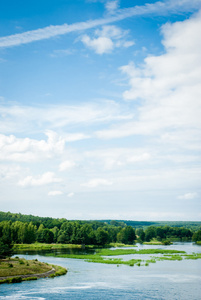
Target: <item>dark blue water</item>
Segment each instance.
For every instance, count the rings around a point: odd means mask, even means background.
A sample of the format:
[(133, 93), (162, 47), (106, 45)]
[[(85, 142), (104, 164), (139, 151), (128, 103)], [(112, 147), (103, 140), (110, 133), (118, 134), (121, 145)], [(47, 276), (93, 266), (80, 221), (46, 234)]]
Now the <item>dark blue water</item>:
[[(117, 266), (113, 265), (89, 263), (81, 260), (49, 257), (38, 255), (23, 255), (28, 259), (36, 259), (46, 262), (63, 266), (68, 269), (68, 273), (64, 276), (58, 277), (51, 279), (42, 279), (35, 281), (25, 282), (13, 284), (5, 284), (0, 286), (0, 299), (51, 299), (129, 299), (177, 299), (196, 300), (201, 299), (201, 260), (164, 261), (160, 261), (155, 264), (151, 264), (147, 267), (143, 266), (139, 267), (135, 266), (131, 267), (124, 265)], [(197, 252), (201, 252), (201, 247), (193, 245), (189, 244), (179, 244), (168, 247), (169, 249), (175, 248), (179, 250), (181, 249), (188, 253)], [(167, 248), (167, 247), (147, 246), (139, 246), (145, 248)]]

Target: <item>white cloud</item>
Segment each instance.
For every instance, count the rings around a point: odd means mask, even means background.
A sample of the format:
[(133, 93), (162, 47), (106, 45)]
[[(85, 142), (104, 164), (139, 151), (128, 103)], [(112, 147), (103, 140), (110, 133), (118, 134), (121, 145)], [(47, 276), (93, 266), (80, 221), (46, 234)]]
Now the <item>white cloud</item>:
[(70, 49), (56, 49), (58, 50), (54, 50), (53, 53), (50, 54), (51, 57), (61, 57), (71, 55), (75, 52), (74, 51)]
[(30, 176), (28, 176), (22, 180), (19, 181), (18, 184), (19, 185), (23, 187), (30, 186), (39, 186), (46, 185), (52, 183), (57, 183), (62, 181), (62, 179), (60, 178), (56, 178), (54, 173), (52, 172), (47, 172), (41, 175), (36, 177)]
[(21, 167), (17, 165), (9, 165), (1, 164), (0, 167), (0, 176), (1, 180), (5, 179), (7, 180), (9, 179), (18, 177), (21, 171)]
[(52, 25), (34, 30), (8, 36), (0, 37), (0, 47), (11, 47), (20, 45), (51, 38), (58, 36), (67, 34), (73, 32), (81, 31), (115, 22), (126, 19), (128, 17), (153, 14), (160, 15), (166, 14), (177, 11), (178, 12), (187, 12), (191, 9), (195, 9), (200, 7), (200, 1), (193, 0), (175, 1), (170, 0), (165, 2), (157, 1), (159, 2), (145, 4), (144, 6), (139, 6), (131, 7), (124, 9), (118, 9), (114, 15), (108, 17), (82, 22), (75, 23), (70, 25), (66, 24), (60, 25)]
[(119, 0), (115, 0), (113, 1), (107, 1), (105, 5), (105, 7), (108, 13), (110, 14), (114, 14), (119, 7)]
[[(69, 125), (77, 125), (81, 124), (83, 125), (103, 123), (113, 121), (124, 120), (133, 118), (130, 112), (126, 114), (122, 114), (120, 106), (113, 101), (103, 101), (98, 104), (86, 104), (74, 106), (66, 105), (50, 105), (38, 107), (20, 106), (0, 106), (0, 116), (1, 114), (0, 122), (1, 132), (9, 133), (10, 132), (24, 132), (28, 129), (29, 133), (32, 131), (36, 132), (37, 129), (40, 133), (44, 128), (49, 128), (53, 130), (63, 129), (68, 126), (67, 131), (69, 131)], [(79, 133), (73, 132), (75, 133), (66, 133), (66, 141), (74, 141), (89, 138), (89, 136), (83, 133), (77, 132)]]
[(195, 149), (201, 146), (200, 136), (201, 122), (201, 107), (200, 103), (201, 95), (200, 83), (201, 73), (201, 39), (198, 38), (201, 30), (201, 13), (199, 13), (189, 19), (182, 22), (177, 22), (173, 24), (167, 24), (162, 27), (162, 33), (164, 37), (163, 43), (165, 48), (165, 53), (158, 56), (147, 56), (142, 67), (136, 67), (133, 62), (121, 68), (122, 72), (128, 76), (129, 80), (130, 89), (124, 92), (123, 96), (125, 100), (138, 101), (138, 110), (133, 120), (120, 125), (116, 125), (107, 130), (99, 130), (96, 133), (99, 138), (116, 138), (133, 135), (154, 135), (161, 136), (164, 142), (165, 137), (178, 136), (182, 133), (182, 146), (191, 147)]
[(99, 30), (99, 29), (95, 31), (95, 37), (91, 39), (88, 35), (84, 35), (81, 39), (81, 40), (85, 45), (86, 46), (92, 49), (98, 54), (111, 53), (114, 48), (123, 47), (127, 48), (135, 44), (134, 43), (133, 41), (128, 41), (125, 39), (128, 33), (128, 31), (123, 30), (116, 26), (112, 25), (106, 25), (108, 26), (103, 26), (101, 30)]
[(96, 179), (92, 179), (85, 183), (84, 183), (80, 185), (86, 187), (90, 188), (94, 188), (100, 186), (109, 186), (113, 184), (113, 182), (105, 179), (99, 178), (94, 178)]
[(85, 139), (89, 139), (90, 137), (90, 135), (88, 135), (81, 133), (67, 133), (69, 134), (65, 134), (65, 141), (69, 142), (73, 142)]
[(143, 153), (139, 155), (134, 155), (128, 158), (127, 161), (131, 163), (138, 162), (146, 161), (150, 159), (151, 157), (152, 156), (148, 153)]
[(36, 140), (28, 138), (18, 138), (13, 135), (7, 136), (0, 133), (0, 160), (21, 161), (27, 161), (25, 162), (36, 160), (40, 160), (44, 158), (50, 158), (63, 152), (65, 144), (65, 140), (57, 135), (54, 131), (46, 131), (47, 141), (43, 140)]
[(61, 191), (50, 191), (49, 193), (48, 191), (48, 196), (56, 196), (61, 195), (64, 193)]
[(87, 35), (84, 35), (81, 39), (84, 44), (90, 48), (91, 48), (98, 54), (108, 53), (112, 51), (114, 47), (114, 44), (110, 38), (106, 37), (100, 37), (93, 39), (89, 39), (91, 38)]
[(181, 195), (176, 198), (180, 199), (187, 200), (195, 199), (197, 197), (197, 193), (195, 192), (191, 193), (188, 193)]
[(108, 170), (115, 168), (125, 167), (135, 163), (146, 162), (151, 159), (151, 154), (144, 149), (130, 148), (109, 148), (111, 149), (106, 149), (91, 151), (86, 152), (83, 156), (91, 160), (95, 160), (97, 165), (98, 164), (99, 164)]
[(70, 198), (74, 196), (74, 194), (75, 193), (72, 192), (68, 193), (67, 197), (68, 196)]
[(76, 166), (75, 162), (67, 160), (65, 161), (63, 161), (59, 166), (59, 171), (63, 171), (71, 169)]

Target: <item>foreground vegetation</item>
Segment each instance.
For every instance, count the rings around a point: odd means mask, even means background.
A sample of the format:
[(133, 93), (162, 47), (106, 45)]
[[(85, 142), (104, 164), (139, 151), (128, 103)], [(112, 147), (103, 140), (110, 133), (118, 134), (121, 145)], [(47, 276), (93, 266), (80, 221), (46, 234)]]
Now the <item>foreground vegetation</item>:
[(51, 265), (35, 260), (24, 260), (26, 259), (15, 257), (17, 258), (4, 259), (0, 260), (0, 283), (9, 283), (25, 281), (30, 280), (35, 280), (41, 277), (53, 277), (62, 275), (66, 274), (67, 270), (64, 268), (59, 266)]

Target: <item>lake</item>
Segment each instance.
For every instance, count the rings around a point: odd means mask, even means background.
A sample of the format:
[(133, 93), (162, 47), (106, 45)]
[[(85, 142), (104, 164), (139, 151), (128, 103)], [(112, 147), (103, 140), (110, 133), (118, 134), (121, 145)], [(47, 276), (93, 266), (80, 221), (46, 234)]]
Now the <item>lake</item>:
[[(132, 267), (125, 265), (118, 266), (114, 265), (91, 263), (76, 259), (48, 257), (40, 254), (25, 255), (17, 255), (29, 259), (35, 259), (52, 264), (60, 265), (68, 269), (68, 273), (60, 277), (40, 279), (36, 281), (30, 281), (13, 284), (6, 284), (0, 285), (0, 299), (36, 299), (41, 300), (46, 299), (50, 300), (69, 299), (126, 299), (161, 299), (196, 300), (201, 299), (201, 260), (163, 261), (159, 261), (154, 264), (149, 264), (149, 266), (136, 266)], [(162, 246), (140, 245), (136, 249), (147, 249), (151, 248), (158, 249), (172, 249), (183, 250), (188, 253), (201, 252), (201, 247), (190, 243), (177, 243), (170, 246)]]

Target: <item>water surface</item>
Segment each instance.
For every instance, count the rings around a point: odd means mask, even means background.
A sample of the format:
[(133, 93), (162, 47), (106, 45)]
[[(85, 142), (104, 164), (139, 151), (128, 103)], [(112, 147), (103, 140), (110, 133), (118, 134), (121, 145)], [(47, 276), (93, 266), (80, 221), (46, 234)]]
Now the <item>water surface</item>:
[[(29, 259), (36, 259), (46, 262), (63, 266), (68, 269), (68, 273), (64, 276), (58, 277), (51, 279), (47, 278), (34, 281), (11, 284), (5, 284), (0, 286), (0, 299), (36, 299), (40, 300), (47, 299), (90, 299), (124, 299), (128, 300), (133, 299), (139, 300), (146, 299), (177, 299), (196, 300), (200, 299), (201, 291), (201, 260), (163, 261), (158, 261), (157, 263), (139, 267), (137, 266), (132, 267), (125, 265), (116, 266), (116, 265), (89, 263), (82, 260), (74, 259), (49, 257), (39, 254), (30, 255), (18, 255)], [(170, 246), (162, 246), (138, 245), (138, 248), (171, 249), (183, 250), (188, 253), (197, 252), (201, 252), (201, 247), (188, 243), (178, 243)]]

